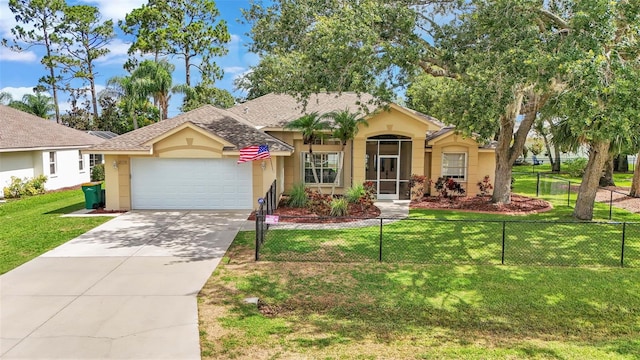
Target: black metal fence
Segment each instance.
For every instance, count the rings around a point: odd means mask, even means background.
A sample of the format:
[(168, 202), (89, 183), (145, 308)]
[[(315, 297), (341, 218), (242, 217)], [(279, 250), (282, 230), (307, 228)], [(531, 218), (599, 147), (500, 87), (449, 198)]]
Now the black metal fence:
[[(555, 198), (561, 203), (566, 203), (566, 206), (573, 207), (577, 198), (577, 194), (579, 189), (580, 183), (563, 178), (543, 173), (538, 172), (536, 182), (536, 197), (543, 198)], [(619, 190), (599, 187), (596, 202), (608, 203), (609, 207), (609, 220), (613, 219), (613, 208), (616, 207), (624, 208), (623, 202), (640, 202), (640, 198), (636, 198), (629, 196), (628, 192), (624, 192)]]
[(259, 199), (259, 206), (255, 213), (256, 222), (255, 223), (256, 240), (255, 247), (255, 259), (257, 260), (259, 256), (260, 246), (264, 243), (265, 233), (269, 228), (269, 224), (265, 220), (266, 216), (269, 216), (273, 214), (278, 205), (277, 190), (277, 184), (275, 179), (263, 198)]
[(411, 218), (401, 219), (380, 218), (370, 219), (349, 218), (350, 222), (330, 223), (310, 223), (320, 219), (299, 217), (295, 219), (297, 223), (286, 222), (295, 218), (280, 216), (277, 222), (265, 227), (266, 215), (256, 215), (256, 228), (265, 229), (256, 233), (256, 260), (279, 261), (348, 262), (385, 262), (439, 264), (501, 264), (510, 265), (640, 267), (640, 223), (630, 222), (576, 222), (530, 221), (452, 220)]

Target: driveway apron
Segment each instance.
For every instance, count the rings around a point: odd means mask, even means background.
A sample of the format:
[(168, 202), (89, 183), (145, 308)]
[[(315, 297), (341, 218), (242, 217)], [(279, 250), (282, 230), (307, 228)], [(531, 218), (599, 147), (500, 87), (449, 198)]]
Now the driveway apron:
[(221, 259), (237, 233), (246, 223), (248, 211), (179, 211), (145, 212), (137, 211), (124, 214), (1, 276), (0, 281), (0, 359), (200, 359), (197, 305), (196, 296)]

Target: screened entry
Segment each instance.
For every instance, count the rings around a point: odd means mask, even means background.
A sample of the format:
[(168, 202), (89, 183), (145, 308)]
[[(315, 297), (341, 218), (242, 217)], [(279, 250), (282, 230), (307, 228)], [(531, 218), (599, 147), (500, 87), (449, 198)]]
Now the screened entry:
[(367, 139), (366, 148), (366, 168), (365, 173), (366, 181), (373, 182), (377, 191), (377, 198), (383, 200), (406, 200), (410, 199), (410, 193), (409, 182), (411, 174), (412, 140), (407, 137), (395, 135), (382, 135), (373, 137)]

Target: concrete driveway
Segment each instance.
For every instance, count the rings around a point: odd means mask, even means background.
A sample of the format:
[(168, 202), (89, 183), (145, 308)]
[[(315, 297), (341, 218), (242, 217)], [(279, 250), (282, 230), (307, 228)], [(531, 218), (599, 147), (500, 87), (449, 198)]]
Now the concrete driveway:
[(124, 214), (1, 276), (0, 281), (0, 359), (200, 359), (197, 305), (196, 296), (218, 263), (239, 230), (245, 225), (248, 211), (188, 211), (136, 212)]

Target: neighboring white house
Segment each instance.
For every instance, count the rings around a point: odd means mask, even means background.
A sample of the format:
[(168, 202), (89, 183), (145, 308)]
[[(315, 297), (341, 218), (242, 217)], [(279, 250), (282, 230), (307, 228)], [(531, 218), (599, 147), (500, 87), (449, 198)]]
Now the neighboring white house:
[(90, 168), (89, 155), (81, 154), (80, 150), (102, 143), (104, 139), (38, 117), (0, 104), (0, 190), (10, 183), (11, 177), (30, 178), (40, 175), (45, 175), (48, 179), (45, 185), (46, 190), (50, 190), (77, 185), (90, 180)]

